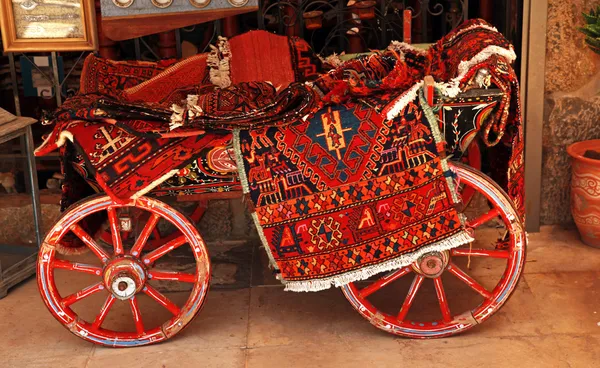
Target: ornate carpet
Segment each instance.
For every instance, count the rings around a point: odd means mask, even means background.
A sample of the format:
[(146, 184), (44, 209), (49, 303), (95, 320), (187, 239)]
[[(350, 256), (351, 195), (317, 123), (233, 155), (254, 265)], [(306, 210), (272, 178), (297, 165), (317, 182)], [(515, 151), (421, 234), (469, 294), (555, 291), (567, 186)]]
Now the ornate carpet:
[(433, 112), (421, 96), (412, 96), (394, 119), (388, 120), (382, 113), (388, 105), (397, 103), (399, 95), (386, 93), (323, 108), (306, 120), (279, 127), (234, 131), (234, 146), (243, 188), (254, 206), (253, 217), (274, 268), (288, 291), (316, 291), (367, 278), (377, 273), (410, 264), (424, 253), (449, 249), (473, 240), (463, 231), (461, 218), (453, 206), (461, 201), (454, 190), (453, 175), (445, 162), (443, 142)]

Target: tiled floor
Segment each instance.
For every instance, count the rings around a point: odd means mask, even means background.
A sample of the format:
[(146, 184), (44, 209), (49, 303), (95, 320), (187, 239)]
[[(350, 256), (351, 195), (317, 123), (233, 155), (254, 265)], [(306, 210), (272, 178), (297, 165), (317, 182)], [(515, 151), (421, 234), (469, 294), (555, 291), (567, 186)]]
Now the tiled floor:
[[(72, 335), (50, 316), (39, 296), (33, 279), (10, 291), (7, 298), (0, 300), (0, 367), (327, 367), (600, 367), (600, 250), (590, 248), (580, 243), (575, 232), (546, 226), (540, 234), (531, 234), (525, 274), (516, 291), (505, 307), (487, 322), (462, 335), (451, 338), (434, 340), (409, 340), (388, 335), (374, 328), (353, 310), (338, 289), (316, 293), (289, 293), (276, 286), (258, 286), (248, 289), (210, 292), (204, 309), (190, 327), (169, 342), (153, 346), (119, 350), (94, 346)], [(490, 276), (484, 267), (474, 276), (483, 283)]]

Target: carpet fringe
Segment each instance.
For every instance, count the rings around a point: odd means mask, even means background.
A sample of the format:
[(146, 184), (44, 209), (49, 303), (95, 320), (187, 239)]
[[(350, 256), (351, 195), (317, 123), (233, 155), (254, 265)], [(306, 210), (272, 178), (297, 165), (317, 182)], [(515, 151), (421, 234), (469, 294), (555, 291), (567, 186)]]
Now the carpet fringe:
[(283, 281), (286, 291), (303, 292), (313, 292), (328, 289), (332, 286), (338, 287), (343, 286), (349, 283), (367, 279), (379, 273), (396, 269), (409, 265), (414, 262), (424, 254), (435, 251), (442, 251), (452, 249), (471, 242), (475, 240), (466, 232), (462, 231), (459, 233), (435, 243), (421, 248), (411, 253), (401, 255), (395, 258), (379, 264), (344, 273), (340, 275), (323, 279), (303, 281)]
[(458, 31), (452, 34), (452, 36), (446, 40), (444, 41), (448, 42), (452, 41), (459, 36), (465, 33), (475, 29), (485, 29), (492, 32), (497, 33), (499, 33), (498, 32), (497, 28), (487, 24), (483, 24), (479, 22), (478, 23), (471, 25), (472, 26), (462, 28)]
[(225, 37), (219, 36), (217, 46), (210, 45), (211, 50), (207, 57), (207, 64), (209, 68), (209, 74), (211, 83), (221, 88), (225, 88), (231, 86), (230, 71), (230, 66), (231, 52), (228, 40)]
[(516, 61), (516, 55), (513, 49), (508, 49), (493, 45), (492, 46), (488, 46), (472, 58), (468, 60), (461, 61), (458, 67), (458, 76), (448, 82), (442, 83), (436, 83), (436, 87), (445, 95), (452, 98), (457, 96), (461, 91), (459, 87), (462, 81), (471, 68), (483, 62), (493, 55), (498, 55), (506, 58), (509, 63)]
[[(241, 150), (240, 129), (235, 128), (232, 133), (233, 138), (232, 138), (235, 160), (238, 170), (238, 175), (242, 188), (242, 192), (246, 194), (250, 193), (249, 186), (244, 167), (243, 156)], [(268, 257), (270, 265), (274, 270), (278, 270), (277, 264), (269, 246), (269, 243), (264, 233), (263, 228), (260, 224), (256, 211), (252, 211), (251, 215), (263, 247), (264, 247)]]
[(135, 193), (135, 194), (130, 198), (135, 200), (139, 198), (152, 190), (174, 175), (179, 172), (180, 169), (175, 169), (168, 172), (153, 182), (142, 190)]
[(397, 117), (408, 103), (415, 100), (416, 97), (419, 90), (423, 84), (423, 81), (419, 81), (409, 89), (400, 96), (395, 99), (389, 104), (384, 108), (383, 112), (385, 115), (387, 120), (392, 120)]
[[(407, 43), (394, 40), (395, 41), (391, 41), (390, 45), (388, 46), (388, 50), (392, 50), (401, 53), (401, 56), (404, 56), (405, 51), (411, 51), (419, 55), (427, 55), (428, 51), (426, 50), (420, 49), (412, 45)], [(404, 57), (402, 60), (404, 61)]]

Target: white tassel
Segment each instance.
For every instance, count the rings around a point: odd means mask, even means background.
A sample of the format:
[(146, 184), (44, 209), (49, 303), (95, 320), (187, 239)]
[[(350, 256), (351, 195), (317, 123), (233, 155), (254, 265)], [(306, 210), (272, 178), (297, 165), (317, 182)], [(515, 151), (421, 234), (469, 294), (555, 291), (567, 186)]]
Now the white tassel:
[(171, 109), (173, 113), (170, 118), (169, 130), (173, 130), (183, 125), (185, 110), (184, 108), (179, 106), (176, 104), (172, 104)]
[(498, 31), (495, 27), (483, 24), (474, 24), (474, 25), (464, 28), (453, 34), (451, 38), (450, 38), (444, 41), (449, 42), (450, 42), (456, 38), (464, 33), (468, 32), (475, 29), (484, 29), (497, 33)]
[(483, 62), (493, 55), (497, 55), (506, 58), (509, 63), (513, 63), (516, 58), (516, 55), (513, 49), (507, 49), (495, 45), (491, 46), (488, 46), (468, 61), (461, 61), (458, 67), (458, 76), (445, 83), (436, 83), (436, 87), (445, 95), (452, 98), (459, 94), (461, 92), (459, 87), (466, 75), (472, 67)]
[(369, 266), (352, 271), (347, 272), (341, 275), (331, 277), (323, 279), (304, 281), (294, 281), (284, 282), (286, 291), (303, 292), (310, 292), (328, 289), (332, 286), (338, 287), (343, 286), (349, 283), (367, 279), (379, 273), (396, 269), (409, 265), (417, 260), (424, 254), (431, 252), (448, 250), (474, 241), (475, 240), (464, 231), (436, 243), (425, 246), (411, 253), (401, 255), (395, 258), (377, 265)]
[(386, 115), (387, 120), (392, 120), (398, 116), (402, 111), (407, 104), (415, 99), (419, 90), (423, 84), (423, 81), (419, 81), (409, 89), (386, 106), (383, 111)]
[(174, 175), (179, 172), (179, 169), (173, 169), (175, 170), (171, 170), (159, 178), (143, 189), (137, 192), (132, 196), (131, 195), (131, 199), (135, 200), (139, 198), (152, 190)]
[(345, 62), (339, 57), (345, 53), (343, 53), (338, 55), (337, 53), (333, 53), (333, 54), (328, 56), (324, 58), (319, 55), (320, 60), (324, 63), (326, 63), (330, 65), (335, 68), (336, 68), (340, 66)]
[(211, 50), (207, 57), (207, 64), (209, 68), (209, 74), (211, 83), (221, 88), (225, 88), (231, 86), (230, 71), (230, 66), (231, 52), (227, 38), (219, 36), (217, 46), (211, 45)]
[(410, 50), (410, 51), (420, 55), (426, 55), (428, 51), (421, 49), (417, 48), (410, 44), (404, 42), (396, 41), (392, 41), (388, 47), (388, 50), (390, 50), (398, 52), (402, 57), (402, 61), (404, 61), (404, 57), (405, 51)]

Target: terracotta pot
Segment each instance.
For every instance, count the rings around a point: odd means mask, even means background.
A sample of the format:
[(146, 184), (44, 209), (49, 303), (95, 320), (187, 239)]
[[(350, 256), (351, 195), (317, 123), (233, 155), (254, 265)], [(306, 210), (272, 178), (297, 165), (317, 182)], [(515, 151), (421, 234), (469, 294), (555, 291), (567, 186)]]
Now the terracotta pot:
[(571, 197), (571, 209), (573, 217), (583, 242), (588, 245), (600, 248), (600, 159), (589, 158), (589, 154), (585, 155), (587, 151), (597, 152), (596, 157), (600, 156), (600, 139), (574, 143), (567, 148), (567, 152), (572, 158)]
[(303, 16), (305, 24), (305, 27), (310, 30), (318, 29), (322, 27), (322, 18), (323, 12), (318, 10), (314, 11), (304, 12)]
[(375, 17), (375, 9), (376, 1), (361, 1), (356, 3), (352, 6), (355, 10), (354, 9), (354, 13), (358, 15), (359, 18), (363, 20), (374, 19)]

